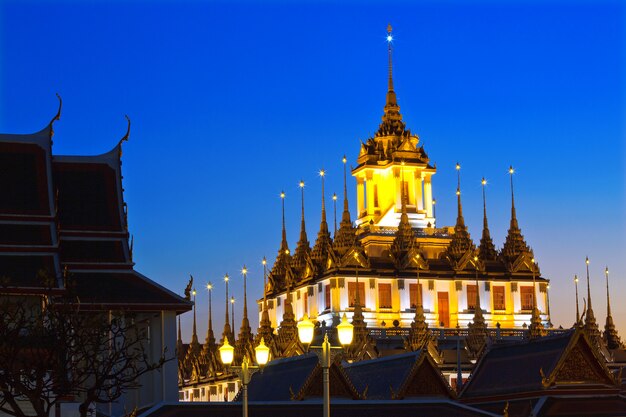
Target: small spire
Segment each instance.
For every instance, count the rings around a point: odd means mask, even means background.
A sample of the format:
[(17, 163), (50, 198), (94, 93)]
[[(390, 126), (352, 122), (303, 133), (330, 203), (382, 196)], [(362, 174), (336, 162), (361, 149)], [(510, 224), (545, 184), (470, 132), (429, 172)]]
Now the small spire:
[(320, 268), (325, 268), (328, 252), (328, 248), (332, 246), (332, 240), (331, 240), (326, 219), (325, 200), (325, 194), (324, 182), (326, 173), (324, 169), (322, 169), (318, 172), (321, 178), (321, 189), (322, 193), (321, 195), (322, 209), (320, 227), (316, 241), (311, 253), (311, 257), (319, 269)]
[(485, 190), (487, 182), (484, 176), (481, 181), (482, 188), (483, 204), (483, 227), (482, 236), (480, 242), (479, 253), (479, 257), (484, 260), (495, 260), (497, 257), (497, 253), (491, 237), (488, 225), (486, 206), (486, 194)]
[(285, 278), (290, 268), (290, 260), (291, 258), (286, 236), (285, 215), (285, 200), (286, 194), (282, 190), (280, 194), (282, 211), (282, 238), (280, 247), (275, 261), (270, 273), (270, 278), (274, 290), (281, 290), (283, 287)]
[(284, 191), (281, 191), (280, 195), (281, 199), (282, 211), (282, 234), (281, 249), (287, 249), (288, 246), (287, 241), (286, 233), (285, 216), (285, 195)]
[(578, 292), (578, 278), (576, 274), (574, 277), (575, 288), (576, 306), (576, 325), (577, 327), (580, 323), (579, 301)]
[(225, 319), (223, 331), (222, 336), (222, 343), (228, 339), (229, 340), (233, 341), (232, 332), (229, 315), (229, 295), (228, 291), (229, 275), (225, 274), (224, 278), (225, 286), (225, 292), (226, 296), (225, 301)]
[(232, 326), (233, 334), (234, 336), (235, 330), (235, 314), (234, 310), (235, 300), (234, 296), (231, 296), (230, 302), (231, 302), (232, 321)]
[(215, 340), (213, 331), (212, 320), (212, 291), (213, 287), (211, 282), (207, 283), (208, 299), (208, 324), (206, 342), (208, 346), (215, 344)]
[(305, 184), (303, 180), (298, 183), (301, 190), (301, 223), (300, 238), (291, 261), (291, 265), (301, 276), (307, 264), (307, 256), (310, 252), (310, 247), (306, 232), (304, 206), (304, 192)]
[(461, 194), (460, 183), (460, 171), (461, 167), (459, 163), (457, 161), (456, 165), (457, 177), (457, 189), (456, 193), (457, 197), (457, 227), (465, 227), (464, 222), (464, 220), (462, 210)]
[[(247, 301), (247, 269), (245, 265), (244, 265), (242, 269), (242, 273), (244, 282), (244, 296), (243, 317), (243, 323), (248, 322), (248, 318)], [(249, 323), (248, 323), (248, 327), (249, 327)]]
[(514, 170), (512, 166), (510, 166), (509, 169), (510, 178), (511, 198), (511, 220), (510, 227), (513, 228), (519, 228), (516, 216), (516, 211), (514, 201), (514, 189), (513, 178)]
[(342, 159), (343, 167), (343, 179), (344, 183), (343, 192), (343, 211), (340, 226), (334, 237), (333, 248), (337, 255), (342, 256), (355, 246), (360, 246), (356, 236), (356, 230), (353, 226), (350, 216), (347, 192), (347, 159), (345, 154)]
[(193, 298), (193, 319), (192, 336), (192, 340), (196, 340), (197, 342), (197, 335), (196, 316), (196, 292), (195, 287), (192, 292)]
[(587, 300), (587, 308), (585, 318), (585, 329), (588, 335), (593, 341), (598, 342), (600, 335), (594, 313), (592, 307), (592, 303), (590, 289), (589, 263), (588, 256), (585, 261), (586, 264), (587, 284), (587, 291), (588, 295)]
[(333, 193), (332, 200), (333, 200), (334, 220), (334, 229), (333, 236), (336, 236), (337, 232), (337, 204), (336, 206), (337, 197), (336, 193)]
[(609, 281), (609, 272), (608, 265), (605, 269), (606, 284), (607, 298), (607, 316), (604, 329), (604, 340), (606, 344), (608, 349), (619, 349), (622, 345), (621, 340), (618, 334), (612, 317), (610, 304)]
[(541, 320), (540, 312), (537, 306), (536, 281), (536, 267), (535, 260), (536, 259), (532, 258), (532, 274), (533, 280), (532, 307), (531, 322), (529, 328), (529, 338), (533, 339), (536, 338), (541, 337), (546, 335), (546, 332), (542, 323)]

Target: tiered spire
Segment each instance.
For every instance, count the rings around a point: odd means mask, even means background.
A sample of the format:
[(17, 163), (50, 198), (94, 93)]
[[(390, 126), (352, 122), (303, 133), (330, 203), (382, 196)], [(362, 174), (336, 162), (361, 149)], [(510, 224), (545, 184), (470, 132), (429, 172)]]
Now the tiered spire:
[(234, 337), (234, 333), (232, 329), (230, 324), (229, 313), (229, 308), (228, 285), (230, 278), (228, 274), (225, 274), (224, 278), (226, 298), (225, 299), (225, 319), (223, 331), (221, 341), (220, 339), (220, 344), (224, 344), (224, 340), (225, 342), (226, 338), (231, 345), (235, 343)]
[(272, 328), (268, 310), (267, 299), (267, 262), (265, 256), (262, 261), (263, 269), (264, 288), (263, 291), (263, 308), (260, 322), (256, 337), (255, 344), (258, 345), (263, 338), (265, 344), (270, 348), (271, 357), (276, 357), (278, 354), (274, 339), (274, 329)]
[[(375, 341), (371, 336), (367, 328), (367, 324), (364, 319), (360, 298), (358, 266), (355, 266), (356, 290), (354, 308), (354, 312), (352, 320), (353, 330), (353, 339), (351, 344), (343, 349), (347, 358), (350, 362), (378, 357), (378, 352)], [(356, 258), (360, 255), (355, 252), (353, 256)]]
[(496, 260), (497, 256), (497, 252), (495, 248), (494, 244), (489, 232), (488, 224), (486, 206), (486, 198), (485, 187), (487, 183), (486, 179), (483, 177), (481, 181), (482, 186), (483, 206), (483, 229), (479, 247), (479, 258), (484, 261), (489, 260), (489, 261)]
[(304, 206), (304, 190), (305, 184), (302, 180), (298, 183), (301, 190), (301, 223), (300, 238), (291, 261), (291, 266), (298, 275), (302, 276), (305, 271), (307, 264), (307, 258), (309, 258), (311, 250), (310, 247), (306, 232)]
[(208, 323), (207, 334), (201, 355), (201, 360), (205, 370), (205, 374), (216, 376), (217, 371), (221, 368), (217, 355), (218, 353), (212, 325), (212, 291), (213, 287), (211, 283), (209, 282), (206, 287), (208, 292)]
[(379, 136), (404, 135), (405, 131), (405, 125), (402, 121), (402, 116), (400, 113), (400, 107), (398, 106), (393, 84), (393, 73), (392, 54), (393, 50), (392, 45), (393, 38), (391, 25), (389, 24), (387, 28), (388, 56), (388, 89), (386, 97), (386, 103), (384, 109), (384, 114), (382, 117), (382, 122), (376, 134), (377, 138)]
[(593, 342), (598, 342), (600, 338), (600, 334), (592, 307), (592, 302), (590, 290), (589, 263), (588, 256), (585, 261), (586, 265), (587, 285), (587, 308), (585, 316), (585, 329), (588, 335)]
[(535, 260), (533, 257), (532, 262), (533, 285), (532, 304), (533, 302), (532, 309), (531, 320), (529, 328), (529, 338), (532, 339), (545, 336), (547, 333), (545, 330), (541, 320), (540, 312), (537, 306), (536, 281), (536, 267)]
[(456, 164), (457, 176), (457, 188), (456, 192), (457, 196), (457, 220), (454, 228), (455, 232), (445, 253), (455, 269), (464, 269), (465, 267), (472, 258), (472, 256), (475, 250), (475, 246), (464, 222), (461, 199), (460, 178), (460, 171), (461, 167), (459, 163)]
[(302, 354), (304, 350), (299, 342), (298, 335), (297, 325), (291, 302), (291, 283), (289, 279), (287, 281), (287, 290), (283, 310), (283, 318), (280, 325), (276, 339), (276, 343), (281, 356), (286, 357)]
[(185, 365), (186, 350), (182, 338), (182, 333), (181, 318), (179, 314), (178, 319), (178, 327), (177, 350), (178, 366), (179, 380), (183, 380), (186, 376)]
[(188, 348), (187, 353), (185, 359), (185, 366), (188, 371), (195, 368), (200, 358), (202, 347), (199, 342), (197, 337), (196, 314), (196, 291), (194, 288), (192, 292), (193, 298), (193, 317), (192, 338)]
[(411, 324), (411, 328), (409, 331), (409, 335), (405, 343), (405, 347), (407, 350), (414, 351), (421, 349), (432, 337), (428, 328), (424, 312), (422, 300), (422, 294), (420, 276), (420, 269), (422, 261), (422, 256), (418, 253), (415, 257), (415, 261), (417, 273), (417, 301), (414, 318)]
[(607, 266), (605, 269), (606, 284), (607, 300), (607, 315), (606, 322), (604, 328), (603, 338), (606, 344), (608, 349), (617, 349), (623, 346), (614, 324), (611, 312), (610, 302), (609, 281), (609, 271)]
[(280, 247), (275, 261), (270, 273), (270, 279), (273, 289), (280, 291), (284, 288), (290, 266), (291, 258), (286, 236), (285, 215), (285, 200), (286, 194), (282, 190), (280, 194), (282, 211), (282, 238)]
[(320, 271), (325, 269), (328, 255), (328, 250), (332, 247), (332, 243), (326, 219), (324, 179), (325, 179), (325, 170), (318, 171), (321, 178), (322, 191), (321, 198), (322, 206), (320, 227), (316, 241), (311, 253), (311, 257), (316, 266)]
[(243, 315), (240, 330), (235, 346), (235, 356), (234, 358), (236, 363), (241, 363), (244, 357), (247, 357), (249, 361), (253, 361), (255, 356), (254, 351), (254, 336), (252, 333), (248, 317), (247, 300), (247, 275), (248, 271), (245, 265), (244, 265), (241, 272), (242, 272), (244, 284), (244, 296)]
[(476, 296), (473, 323), (469, 324), (469, 329), (467, 341), (467, 345), (472, 356), (477, 357), (483, 348), (487, 339), (486, 326), (480, 302), (480, 290), (478, 278), (479, 266), (479, 260), (478, 256), (474, 256), (475, 276)]
[(356, 230), (353, 226), (350, 216), (347, 192), (347, 167), (346, 169), (347, 159), (344, 154), (342, 161), (344, 165), (344, 176), (343, 205), (343, 209), (341, 221), (339, 229), (334, 236), (333, 247), (334, 253), (340, 257), (344, 255), (353, 247), (360, 244), (356, 237)]
[(510, 227), (503, 247), (501, 252), (501, 256), (506, 265), (512, 270), (516, 265), (521, 263), (517, 262), (521, 255), (529, 258), (533, 257), (532, 252), (525, 241), (518, 224), (516, 216), (516, 211), (514, 201), (514, 195), (513, 178), (514, 170), (512, 166), (509, 167), (511, 194), (511, 199), (512, 203), (511, 210), (511, 216)]
[(390, 249), (391, 254), (393, 255), (397, 262), (415, 246), (415, 235), (409, 221), (406, 206), (406, 199), (404, 183), (404, 161), (401, 164), (401, 215), (399, 225)]

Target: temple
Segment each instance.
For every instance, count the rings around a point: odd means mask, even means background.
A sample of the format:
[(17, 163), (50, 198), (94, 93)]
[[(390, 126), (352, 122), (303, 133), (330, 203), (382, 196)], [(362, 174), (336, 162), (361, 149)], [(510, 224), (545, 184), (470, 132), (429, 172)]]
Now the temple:
[[(43, 130), (32, 134), (0, 134), (0, 187), (3, 196), (0, 200), (0, 275), (2, 282), (0, 293), (21, 299), (35, 301), (45, 296), (66, 294), (70, 289), (80, 302), (81, 311), (130, 311), (150, 334), (149, 354), (156, 358), (165, 350), (171, 357), (176, 348), (176, 316), (191, 309), (191, 302), (166, 289), (135, 270), (132, 257), (133, 241), (128, 228), (127, 206), (123, 198), (122, 175), (122, 143), (129, 139), (130, 121), (126, 133), (108, 153), (95, 156), (61, 156), (52, 153), (53, 123), (60, 118), (61, 108), (60, 104), (58, 113)], [(176, 368), (174, 361), (168, 361), (161, 371), (141, 376), (140, 388), (131, 391), (114, 404), (100, 404), (98, 410), (112, 416), (123, 415), (129, 409), (177, 399)]]
[[(298, 319), (306, 314), (320, 322), (333, 323), (344, 313), (352, 318), (358, 305), (365, 324), (374, 334), (389, 328), (408, 333), (420, 304), (426, 325), (432, 328), (468, 328), (478, 311), (489, 329), (525, 329), (534, 322), (536, 326), (550, 327), (548, 291), (549, 280), (541, 274), (532, 250), (523, 237), (516, 214), (513, 184), (514, 171), (511, 166), (511, 204), (510, 227), (501, 250), (496, 250), (488, 227), (486, 197), (483, 183), (484, 210), (483, 231), (479, 244), (475, 244), (467, 229), (462, 206), (461, 165), (457, 164), (457, 218), (455, 226), (438, 227), (433, 205), (433, 181), (437, 168), (421, 145), (419, 136), (411, 132), (404, 123), (394, 88), (392, 68), (392, 46), (390, 41), (388, 51), (389, 65), (387, 93), (382, 120), (374, 136), (361, 142), (355, 167), (350, 171), (356, 182), (356, 216), (352, 216), (348, 203), (348, 184), (344, 174), (343, 207), (339, 229), (331, 236), (326, 218), (325, 195), (322, 187), (321, 221), (314, 245), (309, 247), (303, 210), (300, 237), (294, 252), (290, 252), (284, 232), (276, 260), (270, 272), (266, 294), (268, 314), (272, 327), (278, 328), (288, 305)], [(261, 317), (265, 303), (259, 303)], [(344, 156), (344, 172), (348, 162)]]

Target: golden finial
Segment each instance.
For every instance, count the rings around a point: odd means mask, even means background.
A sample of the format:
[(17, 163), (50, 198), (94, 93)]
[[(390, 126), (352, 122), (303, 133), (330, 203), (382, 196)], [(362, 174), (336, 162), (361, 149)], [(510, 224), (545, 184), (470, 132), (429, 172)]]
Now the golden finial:
[(241, 271), (241, 273), (244, 275), (246, 275), (248, 271), (247, 270), (246, 266), (244, 264)]
[(514, 174), (514, 170), (512, 166), (510, 166), (509, 169), (509, 174), (512, 174), (510, 175)]
[(303, 180), (300, 180), (299, 185), (300, 188), (304, 188), (305, 184)]
[(336, 193), (333, 193), (333, 196), (332, 198), (335, 202), (337, 200), (337, 196)]
[(232, 305), (233, 303), (234, 305), (235, 301), (234, 295), (233, 297), (232, 295), (230, 301)]
[(224, 279), (225, 282), (228, 282), (229, 280), (229, 275), (227, 274), (225, 274)]
[(266, 257), (264, 256), (262, 260), (262, 265), (264, 265), (264, 267), (267, 263)]
[(281, 191), (280, 196), (281, 199), (284, 199), (285, 198), (285, 194), (284, 191)]
[(342, 159), (342, 161), (345, 165), (347, 163), (347, 159), (345, 155), (344, 155)]
[(325, 170), (323, 169), (322, 168), (319, 172), (320, 177), (324, 177), (325, 175)]
[(481, 181), (481, 183), (484, 187), (487, 183), (487, 180), (483, 177)]
[(192, 291), (192, 295), (195, 297), (197, 293), (195, 287)]
[(207, 290), (210, 291), (213, 289), (213, 286), (211, 282), (208, 282), (206, 286)]

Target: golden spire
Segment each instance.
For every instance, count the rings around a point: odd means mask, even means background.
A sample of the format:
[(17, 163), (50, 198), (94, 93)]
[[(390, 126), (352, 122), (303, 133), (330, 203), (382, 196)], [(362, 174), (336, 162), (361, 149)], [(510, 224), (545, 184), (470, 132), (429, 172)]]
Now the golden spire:
[(336, 193), (333, 193), (332, 200), (333, 200), (334, 218), (334, 231), (333, 236), (336, 236), (337, 232), (337, 204), (336, 206), (337, 197)]
[(224, 278), (225, 286), (225, 319), (221, 344), (227, 339), (233, 341), (232, 330), (230, 325), (229, 310), (229, 299), (228, 284), (230, 279), (228, 274), (225, 274)]
[(604, 340), (606, 344), (608, 349), (619, 349), (622, 345), (621, 340), (618, 334), (612, 317), (610, 305), (609, 280), (609, 272), (608, 265), (605, 269), (606, 284), (607, 298), (607, 316), (604, 328)]
[(518, 223), (516, 217), (516, 211), (514, 201), (514, 191), (513, 178), (514, 170), (512, 166), (510, 166), (509, 169), (510, 178), (511, 198), (512, 203), (511, 208), (511, 228), (519, 228)]
[(328, 252), (328, 248), (332, 246), (332, 242), (326, 221), (325, 198), (325, 177), (326, 173), (324, 169), (319, 170), (319, 175), (321, 178), (321, 195), (322, 209), (320, 227), (315, 244), (311, 253), (311, 257), (315, 264), (320, 268), (325, 268)]
[(455, 167), (457, 172), (457, 189), (456, 193), (457, 197), (457, 226), (461, 226), (464, 227), (464, 220), (462, 210), (461, 196), (460, 183), (460, 171), (461, 167), (459, 163), (457, 162)]
[(286, 235), (285, 214), (285, 205), (284, 201), (286, 196), (283, 190), (280, 194), (281, 199), (282, 209), (282, 235), (281, 248), (284, 252), (288, 247)]
[(400, 113), (400, 107), (398, 106), (393, 84), (393, 72), (392, 53), (393, 49), (392, 45), (393, 39), (391, 24), (387, 28), (388, 56), (388, 90), (386, 96), (386, 103), (384, 109), (384, 113), (382, 117), (382, 122), (375, 136), (401, 135), (405, 133), (405, 126), (402, 121), (402, 117)]
[(497, 257), (497, 253), (491, 237), (488, 226), (486, 206), (486, 194), (485, 189), (487, 182), (484, 176), (481, 181), (482, 188), (483, 206), (483, 230), (479, 250), (479, 255), (481, 259), (486, 260), (495, 260)]
[(333, 243), (333, 249), (338, 256), (342, 256), (352, 248), (360, 245), (356, 237), (356, 231), (351, 221), (348, 202), (347, 189), (347, 159), (345, 155), (342, 157), (343, 169), (343, 209), (341, 221), (339, 229), (335, 235)]
[[(245, 322), (248, 322), (247, 298), (247, 269), (245, 265), (244, 264), (241, 272), (242, 272), (244, 284), (244, 301), (243, 312), (242, 327)], [(249, 323), (247, 323), (248, 329), (249, 327)]]
[(305, 225), (304, 200), (304, 192), (305, 184), (303, 180), (300, 180), (299, 185), (301, 192), (301, 225), (300, 238), (298, 242), (295, 250), (294, 255), (291, 260), (291, 267), (295, 269), (299, 273), (303, 271), (306, 266), (306, 257), (310, 250), (309, 242), (307, 237)]
[(592, 307), (592, 303), (590, 289), (589, 263), (588, 256), (585, 261), (586, 264), (587, 286), (588, 299), (587, 300), (587, 309), (585, 317), (585, 328), (589, 337), (594, 341), (597, 342), (600, 336), (597, 324), (594, 313)]
[(511, 214), (510, 227), (501, 252), (501, 257), (509, 269), (513, 268), (516, 261), (522, 254), (529, 258), (533, 257), (532, 252), (526, 243), (519, 227), (516, 215), (516, 211), (514, 201), (514, 196), (513, 175), (515, 171), (511, 165), (508, 171), (510, 175), (511, 197)]
[(575, 288), (576, 304), (576, 325), (577, 327), (580, 323), (579, 303), (578, 290), (578, 278), (576, 274), (574, 277)]
[(206, 287), (208, 292), (208, 324), (206, 341), (205, 342), (207, 346), (211, 346), (215, 344), (215, 340), (213, 331), (212, 326), (212, 292), (213, 286), (211, 282), (209, 282)]
[(195, 287), (192, 291), (193, 299), (193, 318), (192, 337), (192, 341), (196, 341), (197, 343), (197, 336), (196, 315), (196, 293)]
[(234, 310), (235, 300), (234, 296), (231, 296), (230, 303), (231, 301), (232, 317), (232, 322), (233, 336), (235, 333), (235, 314)]
[(532, 304), (531, 322), (529, 328), (529, 337), (532, 339), (539, 337), (545, 336), (546, 332), (542, 323), (541, 320), (540, 312), (537, 306), (536, 283), (536, 268), (535, 259), (533, 258), (531, 259), (532, 265), (533, 289), (532, 298), (533, 306)]

